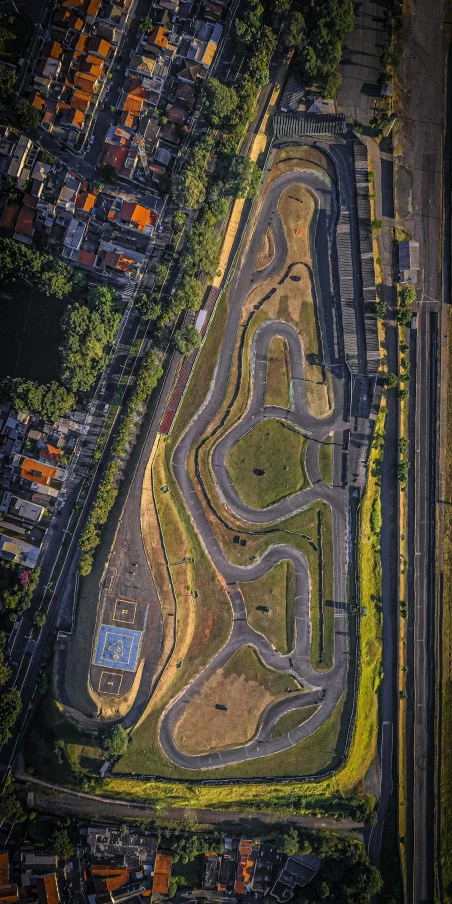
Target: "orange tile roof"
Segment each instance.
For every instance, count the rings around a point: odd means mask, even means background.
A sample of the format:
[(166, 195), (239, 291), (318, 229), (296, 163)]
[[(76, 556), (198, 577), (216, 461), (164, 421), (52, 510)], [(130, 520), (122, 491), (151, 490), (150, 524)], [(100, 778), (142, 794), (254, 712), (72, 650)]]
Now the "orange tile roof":
[(85, 114), (78, 109), (69, 108), (69, 112), (67, 116), (67, 123), (81, 129), (83, 128), (85, 120)]
[(8, 884), (9, 876), (9, 856), (7, 851), (0, 852), (0, 886), (4, 886)]
[(88, 63), (86, 58), (82, 63), (80, 68), (81, 72), (88, 73), (93, 76), (97, 79), (101, 76), (103, 69), (103, 62), (97, 58), (94, 58), (97, 60), (97, 64), (92, 63)]
[(142, 232), (148, 224), (156, 223), (157, 217), (155, 212), (139, 204), (132, 202), (127, 202), (123, 201), (121, 208), (120, 217), (123, 221), (133, 223)]
[(70, 9), (77, 10), (84, 12), (87, 4), (87, 0), (64, 0), (63, 6)]
[(70, 23), (70, 27), (79, 32), (81, 32), (82, 28), (83, 28), (84, 22), (80, 17), (74, 17), (74, 21)]
[(17, 218), (15, 229), (15, 233), (30, 236), (32, 236), (34, 232), (34, 222), (36, 215), (35, 211), (28, 207), (22, 207)]
[(79, 37), (75, 47), (75, 51), (78, 52), (83, 53), (85, 50), (86, 44), (88, 40), (89, 36), (86, 32), (83, 32)]
[(63, 55), (63, 49), (61, 44), (56, 41), (52, 41), (49, 45), (47, 51), (50, 58), (57, 59), (61, 59)]
[(74, 84), (84, 92), (90, 95), (93, 93), (96, 81), (96, 77), (93, 74), (77, 72), (75, 75)]
[(5, 207), (3, 211), (2, 215), (0, 219), (0, 227), (11, 230), (15, 227), (21, 206), (18, 202), (9, 202)]
[(35, 483), (42, 485), (48, 485), (49, 480), (55, 476), (57, 468), (42, 463), (30, 458), (24, 457), (21, 463), (21, 477)]
[(85, 93), (79, 90), (75, 90), (71, 100), (71, 106), (77, 110), (84, 112), (87, 110), (91, 101), (91, 95)]
[(16, 885), (8, 885), (0, 888), (0, 904), (11, 904), (11, 902), (19, 901), (18, 886)]
[(90, 0), (87, 10), (87, 15), (96, 16), (99, 10), (102, 0)]
[(38, 92), (36, 92), (33, 99), (32, 103), (34, 107), (35, 107), (39, 110), (43, 110), (44, 107), (46, 102), (45, 103), (45, 98)]
[(87, 191), (83, 191), (78, 194), (74, 205), (78, 208), (88, 212), (91, 211), (95, 204), (96, 199), (96, 195)]
[(156, 856), (152, 889), (152, 894), (166, 894), (168, 891), (171, 872), (171, 864), (172, 860), (171, 856), (158, 852)]
[(134, 128), (135, 124), (137, 120), (137, 116), (130, 112), (124, 112), (121, 117), (121, 122), (128, 127)]
[(162, 26), (157, 26), (152, 32), (150, 36), (146, 39), (149, 44), (154, 44), (161, 48), (166, 48), (168, 44), (168, 31)]
[(129, 879), (129, 870), (126, 868), (115, 868), (111, 866), (100, 868), (93, 865), (91, 869), (91, 873), (96, 893), (100, 894), (105, 891), (110, 892), (117, 890), (127, 883)]
[(96, 36), (91, 36), (89, 41), (87, 47), (88, 52), (96, 54), (106, 58), (111, 48), (111, 44), (107, 41), (103, 39)]
[(144, 101), (140, 98), (135, 97), (135, 96), (129, 93), (126, 98), (123, 105), (123, 111), (131, 113), (135, 115), (139, 114), (141, 112)]
[(103, 61), (99, 59), (99, 57), (93, 54), (90, 53), (89, 52), (85, 58), (84, 63), (92, 64), (97, 65), (103, 66)]
[(60, 900), (60, 897), (55, 873), (42, 876), (36, 877), (36, 888), (40, 904), (59, 904)]

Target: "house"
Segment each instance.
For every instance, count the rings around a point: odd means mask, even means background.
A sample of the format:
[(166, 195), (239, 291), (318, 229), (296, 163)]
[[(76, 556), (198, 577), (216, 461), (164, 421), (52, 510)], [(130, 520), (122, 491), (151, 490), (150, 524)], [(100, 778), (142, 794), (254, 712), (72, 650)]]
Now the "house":
[(78, 213), (90, 213), (94, 206), (96, 202), (96, 194), (93, 193), (86, 190), (81, 190), (77, 196), (75, 202), (75, 206)]
[(57, 80), (61, 71), (62, 63), (61, 59), (57, 59), (50, 57), (46, 60), (43, 60), (39, 65), (35, 75), (34, 76), (34, 83), (35, 87), (48, 93), (53, 82)]
[(280, 904), (284, 904), (293, 897), (295, 886), (305, 887), (315, 876), (320, 868), (321, 862), (318, 857), (312, 854), (306, 855), (294, 854), (289, 856), (274, 885), (270, 893)]
[(82, 113), (86, 113), (90, 105), (92, 97), (91, 94), (87, 94), (80, 90), (75, 90), (71, 100), (71, 106)]
[(221, 858), (214, 853), (206, 853), (204, 863), (204, 876), (203, 887), (207, 889), (216, 889), (218, 884), (221, 862)]
[(10, 904), (19, 900), (18, 888), (17, 884), (9, 884), (9, 855), (7, 851), (5, 851), (0, 853), (0, 904)]
[(30, 483), (32, 487), (45, 487), (49, 486), (59, 490), (65, 475), (65, 471), (58, 467), (45, 464), (37, 460), (23, 456), (19, 462), (21, 482)]
[(93, 36), (89, 38), (86, 47), (88, 53), (97, 57), (105, 60), (109, 56), (111, 49), (111, 44), (103, 38), (97, 36)]
[(188, 39), (180, 49), (179, 54), (184, 57), (188, 61), (201, 64), (204, 69), (208, 70), (213, 62), (223, 30), (222, 25), (218, 23), (212, 24), (201, 21), (196, 21), (195, 26), (195, 34)]
[(399, 282), (407, 284), (417, 284), (418, 274), (420, 267), (419, 243), (410, 239), (409, 241), (403, 241), (398, 243), (399, 270)]
[(155, 863), (152, 886), (152, 894), (159, 894), (166, 895), (168, 892), (171, 874), (171, 865), (172, 859), (170, 855), (158, 852), (156, 856)]
[(56, 203), (58, 207), (71, 212), (75, 212), (75, 202), (82, 183), (68, 171), (65, 178), (64, 183), (61, 189)]
[(26, 160), (29, 152), (32, 147), (32, 141), (25, 135), (20, 135), (12, 155), (12, 158), (7, 170), (7, 175), (13, 178), (19, 178), (25, 165)]
[(86, 222), (76, 217), (72, 217), (69, 223), (63, 242), (65, 248), (63, 251), (63, 256), (67, 256), (65, 252), (66, 248), (80, 250), (87, 226)]
[(121, 207), (116, 216), (116, 220), (129, 227), (147, 235), (151, 235), (158, 218), (156, 212), (135, 202), (122, 201)]
[(18, 240), (27, 244), (31, 244), (31, 239), (35, 230), (34, 223), (36, 216), (36, 212), (32, 209), (23, 205), (17, 218), (14, 234), (14, 237)]
[(36, 565), (40, 551), (40, 548), (28, 543), (23, 540), (14, 538), (1, 533), (0, 536), (0, 557), (7, 561), (19, 564), (32, 570)]
[(270, 888), (275, 865), (281, 861), (281, 857), (276, 846), (270, 842), (262, 842), (258, 850), (252, 884), (252, 891), (255, 893), (266, 895)]
[(14, 230), (21, 206), (21, 204), (17, 202), (8, 202), (3, 211), (0, 220), (0, 228), (12, 231)]
[(49, 873), (42, 876), (36, 876), (36, 888), (40, 904), (59, 904), (60, 900), (60, 896), (58, 887), (57, 878), (55, 873)]
[(257, 852), (251, 840), (247, 839), (241, 839), (238, 848), (238, 854), (236, 878), (234, 885), (234, 893), (241, 895), (249, 893), (251, 889)]
[(8, 503), (7, 511), (12, 515), (17, 517), (22, 520), (38, 523), (41, 519), (45, 510), (45, 508), (41, 505), (36, 504), (16, 496), (14, 496), (10, 493), (5, 493), (5, 496), (10, 497), (5, 501), (5, 497), (0, 508), (0, 512), (5, 504)]
[(194, 85), (199, 79), (203, 79), (205, 75), (205, 70), (201, 63), (188, 63), (177, 73), (177, 78), (182, 82), (187, 84)]
[(152, 76), (156, 67), (157, 63), (156, 57), (139, 54), (134, 54), (130, 60), (129, 69), (130, 73), (135, 73), (140, 76), (148, 77)]

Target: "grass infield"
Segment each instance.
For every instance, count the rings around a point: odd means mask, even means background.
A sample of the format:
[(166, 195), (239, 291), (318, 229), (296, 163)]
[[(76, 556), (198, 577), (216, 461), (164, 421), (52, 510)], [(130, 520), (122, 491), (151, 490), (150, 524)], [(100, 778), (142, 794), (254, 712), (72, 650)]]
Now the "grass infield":
[(277, 419), (273, 418), (258, 423), (229, 450), (226, 459), (227, 470), (237, 492), (244, 503), (254, 509), (264, 509), (290, 496), (309, 485), (305, 467), (305, 459), (307, 440), (296, 428)]
[[(264, 576), (252, 582), (244, 582), (239, 585), (244, 599), (247, 612), (248, 624), (266, 637), (279, 653), (286, 654), (292, 651), (295, 643), (295, 578), (294, 567), (291, 562), (281, 562), (276, 565)], [(266, 613), (260, 607), (268, 607), (270, 611)]]
[(325, 482), (331, 486), (333, 481), (333, 451), (334, 447), (333, 444), (334, 436), (327, 436), (320, 445), (319, 454), (319, 465), (320, 471)]
[(272, 738), (277, 739), (288, 733), (305, 722), (317, 711), (318, 707), (317, 705), (312, 705), (300, 710), (295, 710), (287, 713), (280, 718), (276, 723), (272, 732)]
[[(245, 646), (232, 656), (223, 669), (219, 669), (206, 683), (198, 695), (186, 708), (175, 729), (175, 742), (184, 753), (195, 755), (215, 750), (229, 748), (245, 744), (255, 736), (261, 716), (268, 705), (300, 689), (299, 685), (292, 676), (276, 672), (265, 665), (254, 648)], [(216, 705), (227, 705), (227, 710), (218, 710)]]

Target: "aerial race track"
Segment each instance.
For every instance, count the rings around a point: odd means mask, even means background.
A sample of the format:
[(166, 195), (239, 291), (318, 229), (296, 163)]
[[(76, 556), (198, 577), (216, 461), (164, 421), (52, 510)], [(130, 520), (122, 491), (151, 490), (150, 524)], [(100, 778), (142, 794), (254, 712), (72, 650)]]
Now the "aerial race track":
[[(328, 672), (318, 672), (312, 668), (310, 653), (310, 576), (305, 556), (289, 543), (271, 546), (262, 557), (245, 567), (230, 563), (225, 556), (206, 515), (186, 466), (189, 451), (210, 425), (225, 398), (244, 304), (251, 291), (277, 277), (279, 288), (294, 277), (293, 267), (309, 266), (301, 261), (288, 260), (286, 233), (277, 204), (284, 192), (296, 185), (304, 187), (313, 197), (317, 213), (311, 244), (315, 274), (310, 273), (317, 315), (340, 324), (340, 292), (336, 265), (336, 230), (338, 215), (337, 184), (324, 172), (308, 167), (278, 175), (265, 193), (242, 265), (231, 282), (227, 325), (216, 370), (206, 401), (187, 428), (173, 453), (172, 466), (183, 498), (199, 536), (227, 590), (233, 612), (233, 626), (228, 641), (207, 666), (168, 706), (160, 722), (159, 741), (166, 756), (181, 768), (209, 769), (281, 752), (311, 735), (330, 717), (346, 689), (349, 645), (347, 603), (348, 535), (348, 489), (341, 473), (343, 432), (347, 429), (346, 410), (349, 376), (339, 341), (333, 350), (325, 339), (323, 365), (330, 371), (333, 401), (329, 415), (323, 418), (314, 417), (308, 405), (304, 369), (304, 355), (300, 334), (291, 323), (273, 319), (264, 322), (255, 332), (250, 360), (251, 395), (245, 415), (215, 445), (211, 460), (215, 484), (220, 496), (233, 515), (250, 525), (276, 524), (321, 499), (332, 509), (334, 608), (334, 663)], [(245, 645), (255, 647), (266, 666), (296, 678), (303, 690), (267, 706), (261, 716), (256, 736), (246, 745), (193, 755), (183, 753), (176, 745), (173, 732), (178, 721), (214, 673)], [(310, 486), (264, 510), (252, 509), (242, 501), (229, 476), (226, 463), (228, 451), (262, 419), (277, 418), (299, 429), (308, 439), (306, 451), (306, 471)], [(290, 655), (278, 654), (267, 639), (248, 625), (244, 600), (237, 583), (256, 581), (281, 561), (292, 561), (295, 571), (295, 646)], [(285, 339), (289, 348), (292, 381), (291, 410), (265, 406), (266, 374), (269, 344), (276, 335)], [(280, 738), (272, 738), (273, 725), (287, 712), (315, 705), (319, 707), (306, 721)], [(319, 465), (320, 443), (333, 433), (333, 486), (324, 482)], [(256, 270), (256, 261), (270, 222), (274, 239), (274, 256), (264, 269)], [(346, 185), (340, 189), (352, 206)]]

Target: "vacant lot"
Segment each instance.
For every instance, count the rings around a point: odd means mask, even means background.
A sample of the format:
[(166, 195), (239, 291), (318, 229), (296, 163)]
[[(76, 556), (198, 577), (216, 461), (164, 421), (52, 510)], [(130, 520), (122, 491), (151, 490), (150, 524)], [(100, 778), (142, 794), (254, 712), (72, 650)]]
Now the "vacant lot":
[(31, 22), (22, 15), (18, 13), (8, 12), (0, 17), (0, 61), (16, 64), (25, 51), (29, 36), (31, 32)]
[(279, 738), (298, 727), (305, 722), (317, 711), (318, 707), (316, 704), (311, 706), (308, 706), (303, 709), (294, 710), (283, 715), (276, 723), (273, 729), (272, 736), (273, 740)]
[(245, 504), (255, 509), (264, 509), (308, 486), (308, 482), (305, 468), (306, 438), (294, 427), (276, 419), (269, 419), (256, 424), (229, 452), (226, 458), (227, 469), (237, 492)]
[[(290, 676), (276, 672), (266, 667), (254, 649), (250, 647), (244, 647), (231, 658), (224, 668), (219, 670), (208, 680), (195, 700), (188, 705), (174, 732), (175, 740), (179, 748), (189, 754), (197, 754), (211, 750), (245, 744), (255, 736), (261, 714), (269, 704), (289, 693), (300, 689), (298, 683)], [(227, 711), (215, 708), (219, 705), (227, 705)]]
[(268, 352), (267, 379), (265, 399), (265, 404), (269, 406), (276, 406), (290, 410), (290, 383), (291, 379), (290, 360), (288, 346), (286, 340), (281, 337), (275, 337), (270, 341)]
[(15, 282), (9, 281), (3, 283), (0, 290), (0, 307), (2, 327), (0, 334), (0, 377), (21, 377), (45, 383), (58, 378), (59, 359), (58, 348), (63, 339), (60, 324), (65, 304), (52, 296), (48, 297), (26, 282), (20, 280)]
[[(281, 562), (256, 581), (239, 584), (246, 606), (248, 622), (252, 628), (266, 636), (277, 651), (283, 654), (287, 654), (293, 649), (295, 641), (295, 576), (293, 564), (289, 562)], [(269, 608), (269, 612), (262, 611), (263, 607)]]

